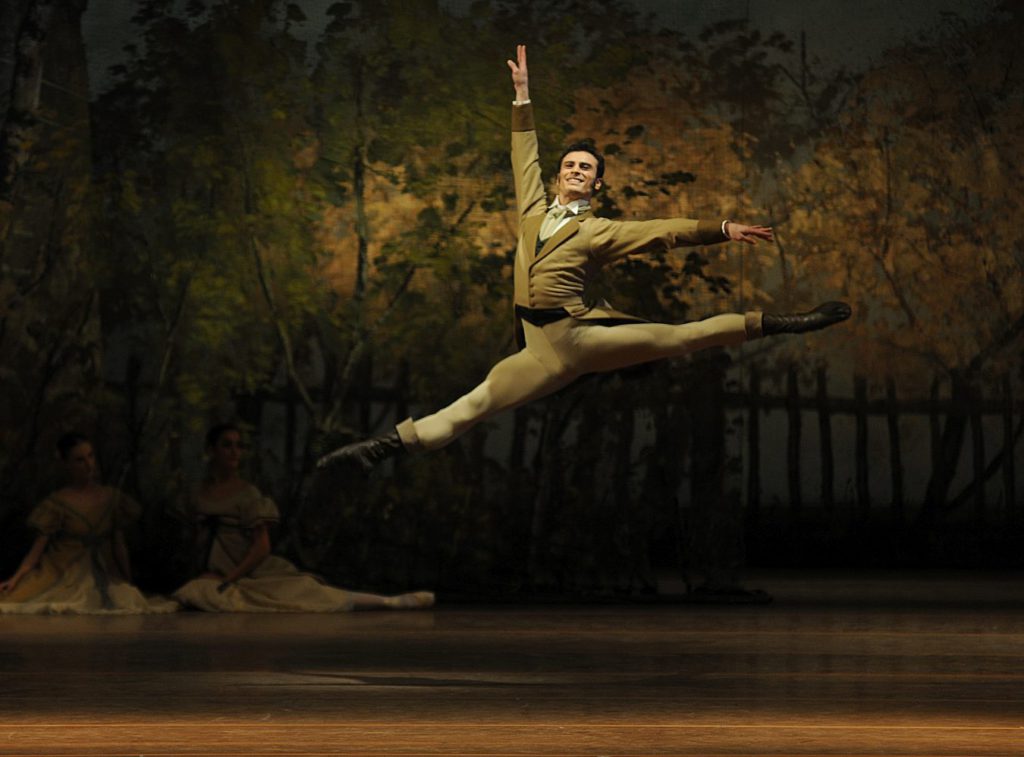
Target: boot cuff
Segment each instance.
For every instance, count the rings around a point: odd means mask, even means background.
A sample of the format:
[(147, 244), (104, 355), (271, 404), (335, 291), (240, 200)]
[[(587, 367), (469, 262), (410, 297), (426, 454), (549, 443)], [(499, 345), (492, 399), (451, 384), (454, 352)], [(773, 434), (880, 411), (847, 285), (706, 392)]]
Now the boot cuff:
[(763, 312), (747, 312), (745, 315), (745, 333), (747, 341), (763, 337)]
[(398, 436), (406, 450), (411, 453), (422, 451), (423, 448), (415, 428), (412, 418), (408, 418), (395, 426)]

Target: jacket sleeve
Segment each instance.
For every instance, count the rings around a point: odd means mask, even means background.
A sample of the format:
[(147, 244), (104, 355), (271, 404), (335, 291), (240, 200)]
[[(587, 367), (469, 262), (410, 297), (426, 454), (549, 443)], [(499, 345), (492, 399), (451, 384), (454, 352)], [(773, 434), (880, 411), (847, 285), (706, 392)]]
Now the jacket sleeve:
[(702, 221), (682, 218), (646, 221), (613, 221), (602, 218), (592, 218), (584, 222), (590, 233), (591, 256), (602, 265), (612, 263), (629, 255), (646, 253), (658, 250), (666, 251), (680, 247), (715, 244), (728, 241), (721, 231), (721, 221)]
[(513, 106), (511, 142), (511, 155), (519, 223), (528, 216), (545, 212), (546, 200), (539, 158), (538, 144), (533, 112), (531, 104)]

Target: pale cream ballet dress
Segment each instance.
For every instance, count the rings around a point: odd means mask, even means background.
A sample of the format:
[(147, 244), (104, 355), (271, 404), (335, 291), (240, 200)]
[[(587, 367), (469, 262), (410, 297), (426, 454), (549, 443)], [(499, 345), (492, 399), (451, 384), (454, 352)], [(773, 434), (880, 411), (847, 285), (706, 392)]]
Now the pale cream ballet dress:
[(49, 537), (46, 547), (36, 566), (20, 580), (13, 590), (0, 596), (0, 614), (122, 614), (167, 613), (180, 609), (176, 602), (158, 597), (148, 597), (123, 578), (113, 555), (113, 535), (138, 518), (140, 507), (133, 499), (116, 489), (109, 488), (107, 497), (99, 502), (86, 505), (74, 504), (54, 494), (47, 497), (31, 513), (27, 522), (36, 531)]
[[(198, 609), (214, 612), (342, 612), (354, 609), (359, 594), (328, 585), (316, 576), (301, 571), (288, 561), (275, 555), (269, 555), (246, 576), (218, 591), (220, 580), (212, 578), (197, 578), (180, 587), (173, 596), (182, 603)], [(274, 502), (263, 495), (255, 486), (247, 485), (234, 495), (219, 499), (210, 499), (197, 494), (194, 499), (194, 507), (202, 525), (201, 542), (209, 549), (203, 566), (205, 570), (227, 576), (245, 557), (252, 545), (251, 530), (261, 523), (272, 523), (279, 520), (279, 512)], [(389, 598), (391, 607), (412, 609), (432, 605), (434, 596), (429, 592), (417, 592)]]

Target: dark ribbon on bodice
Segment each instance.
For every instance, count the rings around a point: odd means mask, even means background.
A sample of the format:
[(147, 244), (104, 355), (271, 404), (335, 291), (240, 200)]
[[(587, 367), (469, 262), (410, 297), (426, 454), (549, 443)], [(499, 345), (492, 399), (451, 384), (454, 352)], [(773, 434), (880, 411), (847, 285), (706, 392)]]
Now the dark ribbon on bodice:
[(193, 555), (192, 574), (197, 575), (208, 570), (213, 547), (216, 540), (219, 522), (216, 518), (201, 516), (199, 520), (199, 532), (195, 551)]
[(219, 544), (221, 548), (234, 563), (238, 564), (244, 559), (244, 555), (240, 557), (232, 553), (224, 539), (222, 531), (230, 531), (243, 532), (247, 530), (240, 525), (228, 523), (222, 517), (210, 515), (212, 516), (202, 516), (202, 534), (200, 540), (201, 570), (212, 570), (210, 563), (214, 545)]
[(111, 530), (106, 532), (83, 535), (64, 533), (65, 538), (81, 543), (88, 552), (93, 580), (101, 598), (101, 606), (105, 609), (113, 609), (113, 603), (109, 595), (110, 579), (109, 571), (103, 560), (102, 549), (105, 544), (111, 541)]

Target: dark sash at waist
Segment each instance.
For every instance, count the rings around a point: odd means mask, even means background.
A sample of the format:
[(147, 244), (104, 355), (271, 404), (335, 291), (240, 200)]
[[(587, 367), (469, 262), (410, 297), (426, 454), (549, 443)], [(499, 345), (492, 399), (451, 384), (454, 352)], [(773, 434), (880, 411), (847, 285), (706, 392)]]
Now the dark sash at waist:
[(529, 308), (515, 304), (515, 315), (534, 326), (541, 327), (567, 318), (571, 315), (563, 308)]

